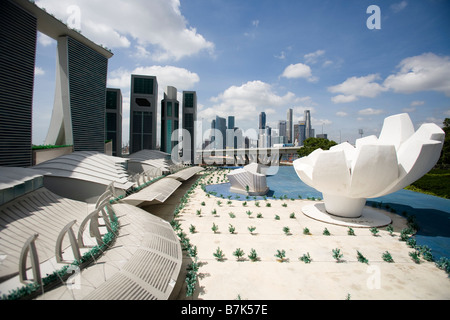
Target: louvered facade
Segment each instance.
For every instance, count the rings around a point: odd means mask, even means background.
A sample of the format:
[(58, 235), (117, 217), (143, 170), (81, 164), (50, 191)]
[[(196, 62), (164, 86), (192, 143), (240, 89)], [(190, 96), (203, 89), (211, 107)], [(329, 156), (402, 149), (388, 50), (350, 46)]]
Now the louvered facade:
[(37, 26), (37, 19), (32, 15), (10, 1), (0, 0), (0, 121), (0, 166), (32, 166), (32, 153), (31, 149), (32, 139), (32, 108), (33, 92)]

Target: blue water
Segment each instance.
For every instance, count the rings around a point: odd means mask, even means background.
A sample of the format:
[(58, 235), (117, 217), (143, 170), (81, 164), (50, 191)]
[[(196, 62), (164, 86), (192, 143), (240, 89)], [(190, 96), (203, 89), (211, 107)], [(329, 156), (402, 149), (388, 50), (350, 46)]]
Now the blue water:
[[(397, 212), (394, 213), (404, 216), (415, 216), (419, 229), (415, 237), (416, 241), (418, 245), (425, 245), (431, 248), (435, 261), (442, 257), (450, 257), (450, 200), (423, 194), (403, 189), (391, 194), (378, 198), (368, 199), (367, 204), (369, 206), (374, 203), (382, 203), (384, 207), (391, 208)], [(280, 198), (298, 199), (300, 195), (301, 199), (313, 198), (322, 198), (322, 193), (308, 186), (300, 180), (292, 166), (280, 166), (276, 174), (267, 176), (267, 183), (270, 190), (266, 196), (267, 199)], [(244, 201), (253, 200), (254, 197), (247, 198), (244, 196), (229, 192), (230, 183), (222, 183), (224, 184), (209, 185), (205, 187), (208, 192), (216, 192), (216, 196), (226, 198), (231, 195), (231, 199)], [(265, 197), (257, 196), (257, 201)]]

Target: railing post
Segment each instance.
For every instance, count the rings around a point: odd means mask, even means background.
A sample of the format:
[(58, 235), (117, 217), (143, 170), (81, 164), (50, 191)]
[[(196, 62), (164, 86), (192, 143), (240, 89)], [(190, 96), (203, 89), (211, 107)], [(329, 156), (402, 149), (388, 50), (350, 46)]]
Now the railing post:
[(20, 255), (19, 264), (19, 276), (20, 282), (26, 284), (32, 282), (28, 279), (27, 274), (27, 269), (26, 265), (27, 261), (28, 253), (30, 253), (31, 264), (33, 272), (34, 282), (41, 283), (41, 278), (39, 262), (38, 256), (36, 248), (35, 241), (39, 235), (36, 233), (28, 238), (23, 247)]
[(62, 244), (65, 234), (68, 233), (70, 242), (74, 256), (75, 260), (80, 260), (81, 258), (80, 250), (73, 230), (72, 227), (76, 222), (76, 220), (73, 220), (73, 221), (69, 223), (63, 228), (58, 236), (56, 243), (55, 250), (56, 259), (58, 263), (64, 262), (62, 258)]

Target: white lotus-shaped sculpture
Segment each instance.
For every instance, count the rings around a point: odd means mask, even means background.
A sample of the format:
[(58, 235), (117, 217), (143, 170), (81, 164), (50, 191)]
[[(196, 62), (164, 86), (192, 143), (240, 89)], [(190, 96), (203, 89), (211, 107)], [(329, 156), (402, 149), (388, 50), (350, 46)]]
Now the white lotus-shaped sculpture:
[(355, 147), (348, 143), (342, 143), (327, 150), (317, 149), (308, 156), (298, 159), (293, 162), (296, 173), (304, 183), (322, 192), (326, 211), (330, 214), (342, 217), (353, 218), (361, 216), (367, 198), (379, 197), (399, 190), (407, 186), (423, 176), (436, 164), (440, 156), (445, 134), (441, 128), (432, 123), (423, 124), (416, 132), (407, 113), (390, 116), (385, 119), (379, 138), (373, 135), (356, 140)]

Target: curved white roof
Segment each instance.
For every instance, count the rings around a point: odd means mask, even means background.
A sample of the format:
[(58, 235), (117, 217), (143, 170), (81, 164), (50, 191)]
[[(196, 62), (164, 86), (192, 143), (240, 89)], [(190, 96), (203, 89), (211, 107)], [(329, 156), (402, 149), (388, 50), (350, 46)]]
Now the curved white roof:
[(133, 183), (127, 180), (129, 176), (125, 168), (125, 163), (127, 160), (123, 158), (110, 156), (96, 152), (83, 151), (81, 152), (76, 152), (43, 162), (33, 167), (42, 171), (49, 176), (64, 177), (83, 180), (108, 185), (113, 182), (115, 187), (126, 190), (132, 187)]

